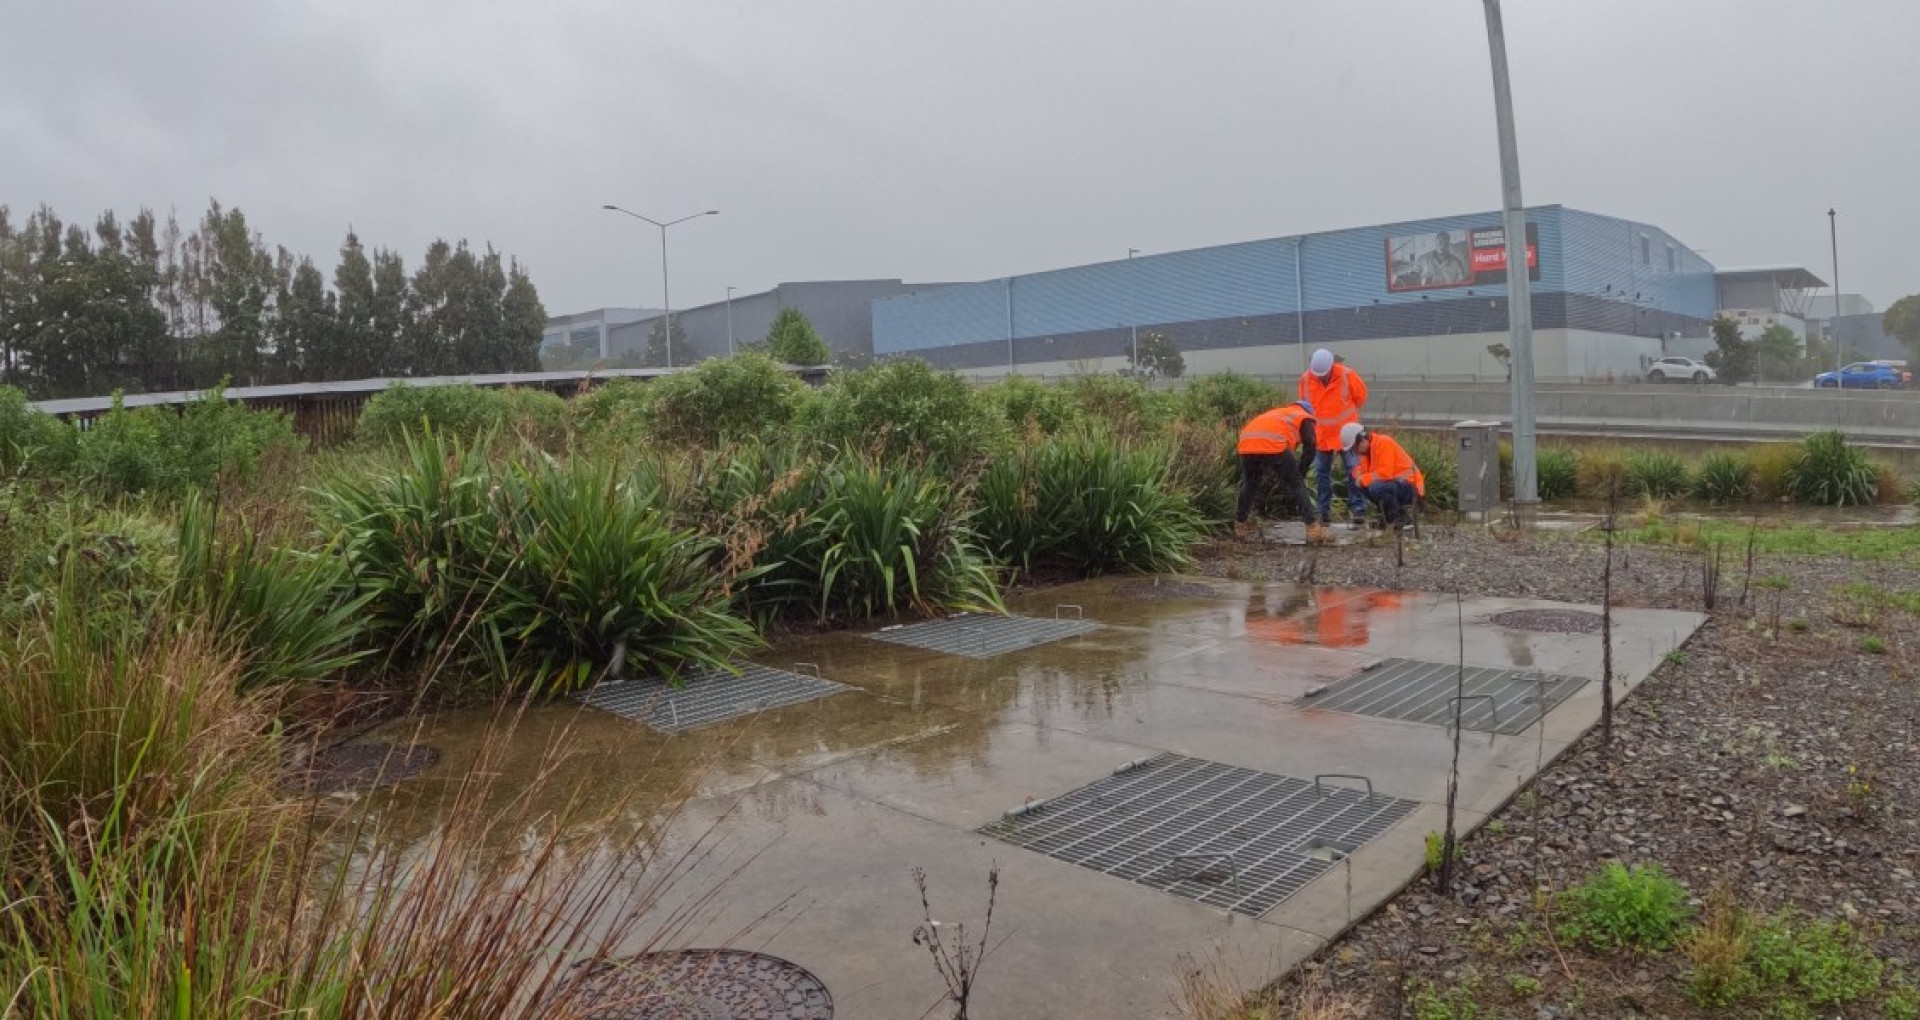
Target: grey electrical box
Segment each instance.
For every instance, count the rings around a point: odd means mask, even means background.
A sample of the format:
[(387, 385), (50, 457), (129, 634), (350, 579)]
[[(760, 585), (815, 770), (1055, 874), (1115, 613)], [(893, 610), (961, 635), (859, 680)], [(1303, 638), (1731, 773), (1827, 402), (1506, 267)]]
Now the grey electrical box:
[(1454, 425), (1455, 451), (1458, 471), (1459, 509), (1464, 514), (1491, 514), (1501, 505), (1501, 483), (1499, 445), (1501, 424), (1497, 422), (1465, 421)]

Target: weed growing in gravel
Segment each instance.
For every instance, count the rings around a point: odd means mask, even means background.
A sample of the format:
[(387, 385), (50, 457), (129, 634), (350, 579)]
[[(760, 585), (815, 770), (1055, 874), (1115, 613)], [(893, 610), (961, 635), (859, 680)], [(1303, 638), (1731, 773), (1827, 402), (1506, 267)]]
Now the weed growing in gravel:
[(1846, 921), (1807, 920), (1784, 912), (1753, 928), (1750, 958), (1753, 971), (1762, 981), (1782, 989), (1792, 989), (1814, 1005), (1840, 1005), (1872, 996), (1881, 989), (1887, 963), (1876, 956), (1857, 931)]
[(1920, 592), (1889, 590), (1867, 583), (1857, 582), (1842, 586), (1837, 590), (1844, 596), (1878, 608), (1898, 610), (1910, 614), (1920, 616)]
[(1538, 979), (1529, 975), (1515, 973), (1508, 976), (1508, 984), (1514, 995), (1521, 998), (1531, 998), (1539, 994), (1542, 989), (1542, 984)]
[(1677, 522), (1653, 519), (1638, 527), (1622, 530), (1615, 536), (1618, 541), (1645, 544), (1690, 546), (1725, 541), (1744, 547), (1751, 533), (1755, 552), (1762, 555), (1829, 556), (1872, 561), (1913, 561), (1920, 558), (1920, 527), (1873, 527), (1846, 529), (1814, 524), (1792, 524), (1754, 527), (1738, 522), (1715, 520)]
[[(1429, 831), (1425, 837), (1425, 862), (1429, 874), (1437, 874), (1444, 863), (1445, 845), (1445, 836), (1440, 832)], [(1452, 854), (1455, 861), (1461, 860), (1463, 853), (1457, 846)]]
[(1731, 891), (1725, 886), (1719, 886), (1709, 895), (1702, 924), (1688, 933), (1681, 944), (1692, 967), (1686, 979), (1686, 996), (1695, 1003), (1705, 1008), (1724, 1008), (1752, 991), (1757, 979), (1748, 963), (1751, 922), (1748, 913), (1734, 901)]
[(1485, 1015), (1476, 998), (1482, 981), (1477, 973), (1469, 969), (1462, 977), (1459, 984), (1443, 989), (1426, 980), (1411, 981), (1407, 986), (1409, 1002), (1416, 1020), (1476, 1020)]
[(1857, 808), (1863, 809), (1869, 807), (1874, 794), (1874, 786), (1868, 775), (1857, 766), (1849, 764), (1846, 769), (1846, 780), (1844, 788), (1846, 798)]
[(1681, 667), (1685, 666), (1688, 660), (1687, 655), (1684, 651), (1676, 649), (1669, 652), (1665, 655), (1665, 660), (1667, 664), (1677, 667)]
[(1811, 628), (1810, 622), (1804, 618), (1800, 617), (1795, 617), (1787, 621), (1788, 628), (1794, 632), (1803, 634), (1809, 632)]
[(1569, 918), (1557, 930), (1562, 938), (1581, 941), (1602, 952), (1626, 949), (1660, 951), (1669, 948), (1691, 914), (1686, 889), (1667, 874), (1657, 863), (1647, 863), (1629, 868), (1614, 860), (1586, 881), (1567, 890), (1561, 897)]
[(1496, 836), (1504, 834), (1505, 830), (1505, 825), (1502, 819), (1496, 818), (1489, 821), (1486, 826), (1486, 830), (1489, 835)]
[(1862, 640), (1860, 647), (1863, 653), (1878, 655), (1885, 654), (1887, 647), (1883, 638), (1873, 635), (1869, 635)]

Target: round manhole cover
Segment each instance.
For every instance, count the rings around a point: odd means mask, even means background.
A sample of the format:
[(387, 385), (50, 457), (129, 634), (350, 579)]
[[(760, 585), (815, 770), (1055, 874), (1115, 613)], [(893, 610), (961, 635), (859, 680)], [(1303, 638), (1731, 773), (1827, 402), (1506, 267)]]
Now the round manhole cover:
[(291, 779), (293, 785), (308, 792), (323, 794), (350, 791), (363, 791), (392, 785), (421, 774), (437, 763), (440, 757), (438, 749), (422, 745), (399, 745), (389, 742), (356, 742), (335, 745), (315, 752), (302, 766), (297, 767)]
[(1527, 631), (1563, 634), (1591, 634), (1601, 632), (1602, 618), (1600, 614), (1587, 611), (1552, 609), (1506, 611), (1493, 616), (1489, 619), (1498, 626)]
[(579, 1001), (589, 1020), (832, 1020), (833, 1000), (822, 982), (803, 967), (772, 956), (737, 950), (697, 950), (644, 954), (614, 963), (600, 964), (583, 979), (583, 994)]
[(1215, 596), (1218, 592), (1212, 586), (1200, 583), (1151, 579), (1140, 579), (1121, 582), (1113, 587), (1112, 594), (1119, 597), (1143, 601), (1154, 601), (1187, 598), (1199, 598)]

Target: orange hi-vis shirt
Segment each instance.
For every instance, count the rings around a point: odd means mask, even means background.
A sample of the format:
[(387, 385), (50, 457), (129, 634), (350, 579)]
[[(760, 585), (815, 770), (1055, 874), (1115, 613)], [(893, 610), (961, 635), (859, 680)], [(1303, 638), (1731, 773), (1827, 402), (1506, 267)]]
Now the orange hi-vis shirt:
[(1301, 373), (1297, 395), (1308, 402), (1316, 411), (1316, 448), (1320, 451), (1336, 452), (1340, 450), (1340, 428), (1345, 424), (1359, 421), (1359, 412), (1367, 397), (1367, 388), (1360, 375), (1345, 365), (1336, 363), (1324, 382), (1310, 371)]
[(1237, 450), (1238, 454), (1278, 454), (1290, 451), (1297, 445), (1302, 445), (1301, 423), (1311, 417), (1305, 409), (1296, 403), (1268, 410), (1252, 419), (1240, 432)]
[(1358, 482), (1364, 488), (1378, 481), (1393, 480), (1412, 482), (1417, 493), (1424, 498), (1425, 492), (1424, 475), (1404, 448), (1389, 436), (1369, 432), (1369, 451), (1361, 456), (1358, 471)]

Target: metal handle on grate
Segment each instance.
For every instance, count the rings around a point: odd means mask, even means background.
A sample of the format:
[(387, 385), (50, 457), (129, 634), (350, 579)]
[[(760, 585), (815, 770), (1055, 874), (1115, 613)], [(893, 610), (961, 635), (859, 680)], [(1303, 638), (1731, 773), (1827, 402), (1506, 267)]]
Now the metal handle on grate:
[(808, 662), (796, 662), (792, 664), (794, 672), (800, 672), (803, 668), (812, 670), (812, 676), (816, 679), (824, 680), (819, 664)]
[(1003, 812), (1003, 819), (1014, 820), (1034, 812), (1038, 811), (1049, 804), (1049, 799), (1040, 799), (1030, 801), (1019, 807)]
[[(1231, 853), (1217, 852), (1215, 853), (1195, 853), (1174, 855), (1159, 867), (1165, 867), (1174, 863), (1200, 861), (1226, 861), (1229, 866), (1229, 873), (1234, 893), (1241, 893), (1240, 877), (1236, 859)], [(1203, 867), (1185, 876), (1181, 881), (1190, 881), (1205, 873), (1207, 869)]]
[(1076, 615), (1076, 619), (1084, 620), (1084, 610), (1082, 606), (1075, 604), (1060, 604), (1055, 607), (1056, 620), (1063, 618), (1063, 611), (1069, 609), (1074, 610)]
[(1374, 790), (1370, 779), (1366, 776), (1355, 774), (1319, 774), (1314, 777), (1314, 785), (1317, 792), (1324, 796), (1327, 792), (1323, 787), (1322, 781), (1333, 779), (1356, 780), (1366, 785), (1366, 797), (1370, 800), (1374, 798)]
[[(1460, 702), (1483, 700), (1488, 703), (1490, 715), (1492, 719), (1492, 729), (1497, 731), (1499, 726), (1496, 698), (1492, 695), (1466, 695), (1448, 699), (1449, 707), (1457, 706)], [(1454, 717), (1464, 723), (1464, 713), (1460, 713)]]

